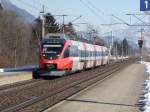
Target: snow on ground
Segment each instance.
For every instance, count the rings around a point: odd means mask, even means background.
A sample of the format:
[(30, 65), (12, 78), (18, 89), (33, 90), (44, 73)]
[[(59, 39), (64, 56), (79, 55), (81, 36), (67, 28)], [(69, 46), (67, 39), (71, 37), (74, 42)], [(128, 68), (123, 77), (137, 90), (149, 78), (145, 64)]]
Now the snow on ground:
[(0, 69), (0, 72), (4, 72), (4, 69)]
[(140, 110), (143, 112), (150, 112), (150, 62), (144, 62), (142, 61), (139, 63), (147, 65), (146, 66), (146, 75), (148, 76), (147, 81), (146, 79), (144, 86), (145, 84), (145, 88), (143, 97), (141, 97), (141, 99), (139, 101), (140, 106)]

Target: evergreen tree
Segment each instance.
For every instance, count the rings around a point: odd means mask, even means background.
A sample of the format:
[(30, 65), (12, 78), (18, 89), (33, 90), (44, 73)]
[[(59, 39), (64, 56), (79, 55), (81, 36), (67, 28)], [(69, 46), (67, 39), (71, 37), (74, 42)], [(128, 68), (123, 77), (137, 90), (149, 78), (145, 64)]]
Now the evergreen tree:
[(34, 37), (36, 37), (40, 39), (42, 38), (42, 21), (39, 16), (35, 21), (35, 23), (33, 29), (33, 33)]
[(117, 56), (121, 56), (122, 51), (121, 47), (121, 43), (119, 41), (115, 40), (113, 46), (111, 53), (113, 55)]
[[(45, 35), (49, 33), (59, 33), (60, 31), (59, 24), (57, 23), (55, 18), (49, 13), (48, 12), (45, 16)], [(34, 28), (33, 29), (34, 35), (40, 39), (42, 38), (42, 21), (39, 16), (35, 21)]]
[(67, 35), (71, 38), (69, 39), (78, 40), (79, 40), (76, 33), (72, 23), (70, 21), (66, 26), (65, 24), (64, 30), (66, 34), (69, 34)]
[(60, 31), (59, 25), (56, 21), (56, 19), (49, 13), (48, 12), (45, 16), (45, 30), (46, 34), (49, 33), (59, 33)]
[(123, 45), (123, 52), (126, 57), (128, 54), (129, 46), (128, 42), (126, 38), (125, 37), (122, 43)]

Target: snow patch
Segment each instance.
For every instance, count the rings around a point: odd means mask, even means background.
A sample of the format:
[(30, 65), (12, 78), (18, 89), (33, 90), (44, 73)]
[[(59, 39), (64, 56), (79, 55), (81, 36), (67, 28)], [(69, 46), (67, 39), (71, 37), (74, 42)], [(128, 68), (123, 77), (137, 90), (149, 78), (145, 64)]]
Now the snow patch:
[(4, 72), (4, 69), (0, 69), (0, 72)]
[(139, 100), (140, 111), (141, 110), (143, 112), (150, 112), (150, 63), (148, 62), (141, 61), (138, 63), (143, 64), (147, 65), (146, 66), (146, 74), (148, 77), (144, 84), (145, 88), (143, 97)]

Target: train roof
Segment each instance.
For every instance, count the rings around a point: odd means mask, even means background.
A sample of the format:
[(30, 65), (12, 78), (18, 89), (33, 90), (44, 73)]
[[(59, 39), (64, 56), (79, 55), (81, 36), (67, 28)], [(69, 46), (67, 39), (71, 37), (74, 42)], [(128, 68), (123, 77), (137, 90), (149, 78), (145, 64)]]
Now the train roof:
[(65, 40), (69, 39), (68, 35), (61, 33), (49, 33), (43, 38), (54, 38), (67, 39)]
[[(50, 33), (46, 35), (42, 40), (43, 43), (46, 43), (50, 41), (50, 39), (54, 39), (57, 40), (57, 39), (61, 41), (61, 42), (68, 41), (76, 42), (81, 43), (85, 43), (90, 45), (94, 45), (93, 44), (85, 42), (73, 40), (70, 39), (69, 36), (63, 33)], [(101, 45), (97, 45), (95, 46), (99, 46)], [(107, 46), (102, 46), (105, 47)]]
[[(93, 45), (95, 44), (92, 44), (84, 42), (72, 40), (68, 40), (74, 43), (86, 43), (88, 45)], [(108, 48), (105, 46), (101, 46), (101, 47)], [(94, 45), (96, 46), (100, 46), (100, 45)]]

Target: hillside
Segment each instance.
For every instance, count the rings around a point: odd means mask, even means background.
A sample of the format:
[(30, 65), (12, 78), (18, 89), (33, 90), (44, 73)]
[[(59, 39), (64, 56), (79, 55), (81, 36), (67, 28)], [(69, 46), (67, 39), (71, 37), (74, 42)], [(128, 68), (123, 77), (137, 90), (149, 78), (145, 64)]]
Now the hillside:
[[(2, 0), (2, 5), (3, 9), (1, 10), (0, 11), (0, 46), (1, 44), (0, 51), (0, 67), (15, 67), (29, 65), (33, 64), (37, 64), (38, 56), (37, 50), (38, 48), (38, 42), (37, 38), (34, 33), (33, 28), (33, 24), (30, 24), (33, 22), (33, 18), (31, 22), (31, 18), (29, 19), (25, 19), (28, 18), (26, 11), (25, 11), (18, 9), (14, 6), (7, 0), (6, 1)], [(21, 14), (26, 13), (26, 15), (25, 17), (20, 14), (22, 12), (19, 11), (24, 11)], [(16, 10), (20, 10), (16, 12), (14, 11)], [(12, 10), (13, 8), (13, 14), (12, 12), (11, 8)]]
[(36, 18), (25, 10), (21, 9), (14, 5), (8, 0), (1, 0), (1, 4), (4, 9), (4, 10), (11, 11), (15, 12), (23, 21), (32, 23), (35, 19)]

